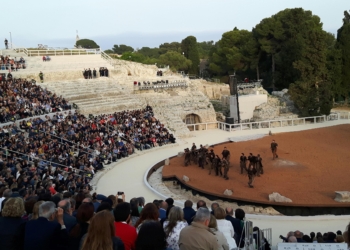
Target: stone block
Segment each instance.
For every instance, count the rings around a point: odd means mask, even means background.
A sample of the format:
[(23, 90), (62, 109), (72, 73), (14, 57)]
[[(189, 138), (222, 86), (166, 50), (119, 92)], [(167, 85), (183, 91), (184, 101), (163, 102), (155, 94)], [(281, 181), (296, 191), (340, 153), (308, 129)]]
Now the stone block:
[(184, 175), (183, 177), (183, 181), (188, 182), (190, 181), (188, 180), (190, 180), (188, 176)]
[(177, 157), (183, 157), (184, 156), (184, 152), (180, 151), (182, 152), (178, 152)]
[(350, 202), (350, 192), (348, 191), (335, 191), (336, 195), (336, 196), (334, 200), (338, 202)]
[(170, 163), (170, 161), (168, 157), (166, 160), (165, 158), (165, 166), (168, 166)]
[(269, 201), (278, 202), (292, 202), (292, 200), (284, 196), (283, 196), (276, 192), (273, 192), (273, 193), (269, 195)]
[(233, 191), (228, 189), (227, 188), (224, 192), (224, 195), (231, 196), (233, 193)]

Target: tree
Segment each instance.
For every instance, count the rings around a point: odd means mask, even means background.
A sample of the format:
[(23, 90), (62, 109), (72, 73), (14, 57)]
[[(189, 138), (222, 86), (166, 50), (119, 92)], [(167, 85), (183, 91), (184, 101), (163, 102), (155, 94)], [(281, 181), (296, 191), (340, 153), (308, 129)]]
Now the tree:
[(342, 27), (338, 30), (337, 37), (337, 46), (341, 52), (342, 58), (341, 57), (342, 63), (341, 82), (342, 88), (344, 92), (343, 93), (346, 102), (348, 102), (350, 91), (350, 38), (350, 13), (346, 11), (344, 13), (343, 23)]
[(245, 30), (238, 30), (236, 27), (234, 30), (224, 33), (211, 52), (209, 58), (210, 63), (209, 68), (212, 73), (220, 75), (223, 74), (229, 75), (235, 72), (247, 72), (252, 68), (256, 68), (258, 64), (255, 59), (258, 55), (258, 44), (256, 40), (253, 36), (252, 32)]
[(133, 52), (127, 51), (129, 52), (124, 52), (120, 58), (120, 59), (125, 60), (133, 61), (135, 62), (144, 63), (144, 62), (147, 58), (143, 55), (139, 53), (135, 52)]
[(114, 45), (113, 49), (112, 47), (113, 52), (119, 55), (121, 55), (126, 52), (133, 52), (134, 50), (131, 46), (127, 46), (127, 45), (122, 44), (120, 45)]
[(337, 42), (333, 34), (325, 32), (326, 36), (327, 52), (327, 61), (326, 65), (327, 69), (327, 73), (326, 77), (327, 81), (331, 83), (331, 93), (333, 98), (333, 102), (337, 100), (339, 100), (346, 95), (346, 90), (345, 90), (343, 85), (342, 84), (342, 55), (341, 51), (337, 46)]
[(214, 46), (214, 41), (202, 41), (204, 42), (199, 42), (197, 43), (198, 47), (198, 48), (200, 59), (207, 59), (209, 56), (211, 50)]
[(147, 47), (143, 47), (137, 51), (138, 53), (142, 54), (147, 57), (154, 58), (159, 58), (160, 54), (160, 52), (159, 48), (151, 48)]
[(305, 23), (304, 27), (309, 31), (303, 34), (299, 34), (298, 40), (303, 44), (300, 58), (293, 63), (293, 67), (300, 72), (300, 78), (295, 83), (291, 84), (289, 91), (291, 97), (302, 116), (329, 115), (332, 105), (331, 84), (326, 80), (327, 70), (326, 63), (327, 55), (326, 33), (314, 23)]
[(95, 41), (88, 39), (81, 39), (76, 42), (76, 47), (79, 47), (87, 49), (95, 49), (99, 48), (99, 45), (96, 44)]
[(189, 69), (189, 74), (198, 74), (199, 66), (200, 62), (198, 50), (197, 39), (193, 36), (189, 36), (182, 40), (181, 45), (181, 49), (184, 54), (184, 56), (192, 62), (191, 66)]
[(108, 54), (113, 54), (115, 52), (113, 50), (110, 49), (103, 51)]
[(168, 51), (168, 52), (160, 56), (158, 62), (163, 65), (169, 65), (169, 66), (173, 71), (177, 71), (181, 70), (185, 71), (189, 69), (191, 67), (192, 63), (190, 60), (186, 59), (183, 55), (178, 52), (172, 51)]
[(160, 54), (164, 54), (168, 52), (169, 51), (173, 51), (177, 52), (182, 53), (181, 48), (181, 43), (177, 42), (174, 42), (170, 43), (166, 43), (162, 44), (159, 46)]

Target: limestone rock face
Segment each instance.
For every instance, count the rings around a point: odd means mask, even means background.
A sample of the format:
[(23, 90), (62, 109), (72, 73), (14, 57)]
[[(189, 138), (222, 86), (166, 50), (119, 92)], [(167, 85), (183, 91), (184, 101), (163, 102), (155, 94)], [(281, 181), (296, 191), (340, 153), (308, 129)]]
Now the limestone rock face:
[(185, 174), (183, 177), (183, 181), (188, 182), (189, 182), (190, 178), (189, 180), (189, 176), (188, 178)]
[(336, 196), (334, 200), (338, 202), (350, 202), (350, 192), (348, 191), (336, 191), (335, 194), (336, 192)]
[(276, 192), (273, 192), (273, 193), (269, 195), (269, 201), (278, 202), (292, 202), (292, 200), (284, 196), (283, 196)]
[(166, 160), (165, 158), (165, 164), (167, 167), (170, 163), (170, 161), (168, 157)]
[(183, 157), (184, 156), (184, 152), (180, 151), (182, 152), (178, 152), (177, 157)]
[(233, 191), (228, 189), (227, 188), (224, 192), (224, 195), (231, 196), (233, 193)]

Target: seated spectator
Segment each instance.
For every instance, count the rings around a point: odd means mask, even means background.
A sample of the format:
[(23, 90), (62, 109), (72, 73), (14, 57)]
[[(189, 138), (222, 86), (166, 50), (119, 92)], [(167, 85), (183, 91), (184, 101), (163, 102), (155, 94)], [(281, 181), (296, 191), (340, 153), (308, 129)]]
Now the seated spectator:
[(167, 217), (167, 213), (168, 203), (164, 201), (162, 201), (159, 205), (159, 219), (166, 219)]
[(296, 237), (295, 236), (291, 236), (288, 238), (288, 242), (291, 243), (297, 243), (298, 242)]
[[(237, 220), (230, 220), (233, 226), (235, 234), (234, 237), (236, 244), (239, 248), (243, 248), (245, 244), (244, 240), (245, 238), (244, 225), (245, 211), (239, 208), (235, 210), (235, 219)], [(228, 211), (230, 211), (229, 209)], [(231, 215), (231, 212), (230, 213)], [(227, 216), (226, 217), (227, 219)]]
[[(68, 239), (68, 235), (63, 220), (63, 211), (61, 208), (57, 208), (57, 215), (55, 205), (52, 201), (47, 201), (40, 205), (39, 210), (39, 218), (35, 220), (28, 221), (25, 228), (24, 249), (27, 250), (51, 249), (55, 249), (63, 247), (67, 244)], [(58, 222), (55, 221), (56, 217)]]
[(134, 198), (130, 200), (131, 212), (131, 225), (134, 226), (136, 225), (137, 221), (138, 221), (140, 216), (139, 209), (138, 210), (139, 206), (139, 202), (137, 198)]
[(137, 230), (138, 233), (143, 223), (149, 221), (157, 221), (158, 223), (159, 213), (159, 212), (156, 206), (152, 203), (149, 203), (145, 205), (145, 206), (141, 211), (139, 220), (136, 222), (135, 227)]
[(183, 211), (180, 207), (173, 206), (175, 207), (172, 207), (169, 213), (168, 220), (165, 221), (163, 225), (166, 236), (166, 240), (169, 248), (173, 250), (179, 250), (179, 246), (178, 243), (181, 230), (187, 226), (188, 226), (187, 222), (184, 220), (184, 216)]
[(327, 238), (326, 242), (329, 243), (336, 243), (337, 242), (336, 239), (336, 234), (332, 232), (328, 232)]
[(229, 250), (229, 246), (225, 237), (223, 233), (219, 231), (217, 225), (217, 221), (214, 215), (211, 214), (210, 217), (210, 221), (208, 226), (210, 230), (215, 236), (217, 238), (218, 246), (217, 250)]
[(216, 250), (218, 247), (217, 238), (210, 232), (208, 227), (210, 220), (210, 211), (206, 208), (199, 208), (193, 221), (190, 226), (188, 226), (181, 230), (179, 240), (179, 246), (180, 250), (188, 250), (199, 249)]
[(225, 220), (226, 214), (224, 209), (220, 207), (217, 207), (214, 212), (214, 216), (215, 216), (217, 220), (218, 230), (223, 233), (226, 238), (229, 245), (229, 248), (232, 249), (237, 247), (235, 240), (233, 238), (235, 234), (232, 224), (229, 221)]
[(24, 229), (25, 221), (21, 218), (24, 213), (24, 203), (22, 198), (16, 197), (18, 198), (9, 198), (5, 203), (4, 207), (2, 211), (2, 217), (0, 217), (0, 239), (1, 249), (19, 249), (23, 248), (21, 240), (21, 233)]
[(68, 199), (64, 199), (58, 203), (58, 207), (62, 208), (64, 212), (63, 216), (63, 220), (68, 232), (75, 226), (77, 222), (75, 217), (72, 216), (71, 205), (70, 200)]
[(158, 250), (170, 250), (172, 249), (166, 247), (167, 244), (165, 234), (163, 229), (160, 223), (156, 221), (148, 221), (143, 223), (140, 229), (136, 242), (136, 250), (143, 250), (147, 249)]
[(299, 231), (298, 230), (294, 232), (294, 235), (299, 243), (304, 242), (303, 238), (302, 240), (303, 234)]
[(81, 250), (86, 250), (107, 249), (120, 250), (124, 250), (124, 244), (119, 238), (115, 237), (114, 216), (109, 212), (104, 210), (96, 214), (91, 221), (87, 234), (82, 238), (81, 243)]
[(137, 232), (135, 228), (129, 224), (131, 216), (131, 208), (130, 204), (126, 202), (124, 202), (117, 204), (117, 205), (114, 209), (114, 215), (115, 223), (114, 221), (115, 229), (115, 236), (119, 237), (122, 241), (124, 244), (125, 250), (128, 250), (135, 249), (135, 243), (137, 236)]
[(34, 205), (33, 209), (33, 213), (30, 219), (31, 220), (35, 220), (39, 218), (39, 209), (40, 205), (44, 203), (44, 201), (37, 201)]
[(93, 218), (94, 214), (94, 207), (92, 203), (90, 202), (83, 203), (79, 206), (76, 217), (77, 223), (71, 230), (69, 234), (69, 249), (78, 249), (82, 238), (88, 231), (89, 226), (92, 218)]
[(196, 211), (192, 208), (193, 206), (193, 202), (189, 200), (186, 200), (184, 204), (184, 209), (183, 207), (184, 214), (184, 218), (187, 222), (189, 226), (191, 224), (194, 217), (196, 213)]

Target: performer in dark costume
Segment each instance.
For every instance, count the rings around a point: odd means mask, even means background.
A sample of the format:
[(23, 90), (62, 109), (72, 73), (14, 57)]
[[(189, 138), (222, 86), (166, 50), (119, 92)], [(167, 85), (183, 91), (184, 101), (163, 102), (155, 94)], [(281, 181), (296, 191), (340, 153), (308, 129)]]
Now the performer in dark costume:
[(274, 141), (276, 140), (273, 140), (271, 144), (271, 149), (273, 156), (273, 160), (276, 158), (278, 158), (277, 151), (278, 144)]
[(263, 170), (262, 159), (259, 153), (256, 158), (256, 165), (257, 175), (259, 178), (260, 174), (263, 174)]
[(229, 164), (229, 163), (227, 159), (223, 158), (222, 161), (222, 166), (224, 169), (224, 173), (223, 178), (226, 180), (230, 179), (228, 178)]
[(252, 166), (250, 166), (247, 171), (248, 177), (249, 179), (248, 184), (250, 188), (253, 188), (253, 182), (255, 177), (256, 171), (256, 169)]
[(244, 154), (243, 152), (242, 155), (240, 157), (240, 162), (241, 174), (243, 174), (243, 170), (247, 171), (246, 162), (247, 162), (247, 158)]
[(210, 149), (210, 151), (208, 155), (210, 167), (209, 170), (209, 175), (210, 175), (212, 170), (215, 169), (214, 162), (215, 157), (215, 153), (214, 153), (213, 149)]

